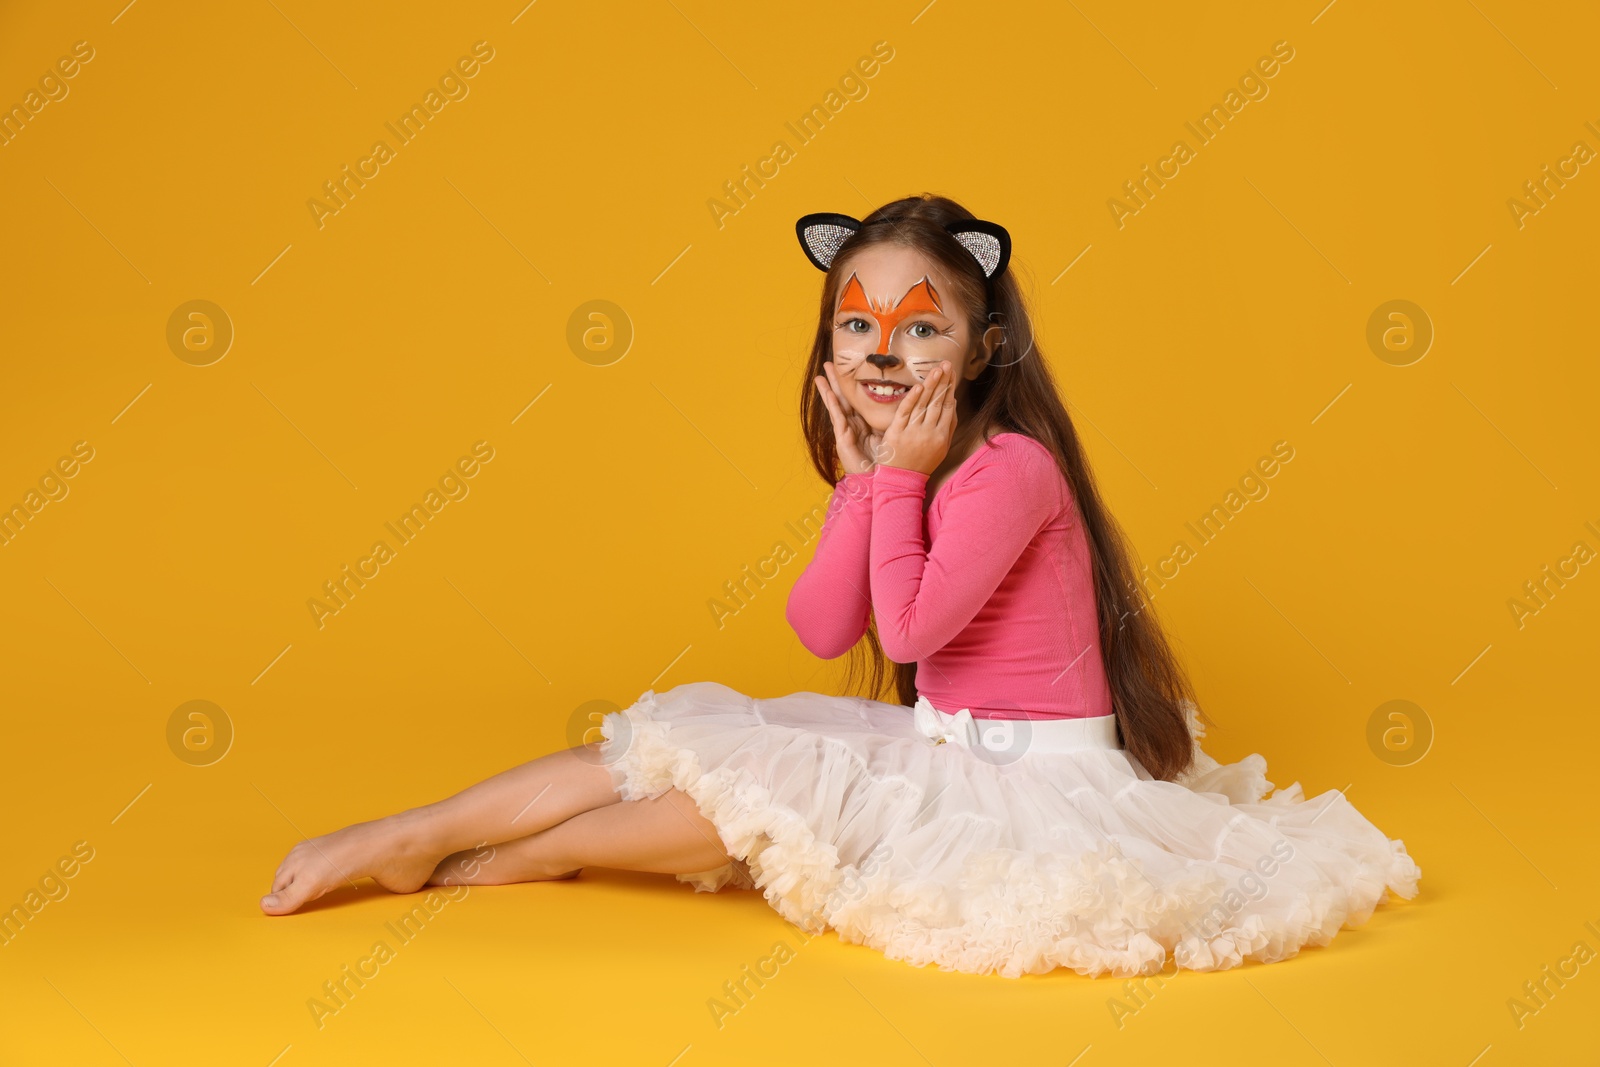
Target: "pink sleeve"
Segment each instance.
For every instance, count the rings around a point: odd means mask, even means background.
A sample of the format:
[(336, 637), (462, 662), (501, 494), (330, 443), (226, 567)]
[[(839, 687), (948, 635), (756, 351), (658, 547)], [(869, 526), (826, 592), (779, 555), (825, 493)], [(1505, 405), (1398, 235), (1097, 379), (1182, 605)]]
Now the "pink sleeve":
[(985, 445), (959, 483), (949, 485), (941, 498), (942, 524), (931, 550), (926, 541), (923, 504), (928, 474), (880, 464), (876, 467), (870, 542), (870, 583), (880, 642), (888, 658), (902, 664), (928, 658), (961, 632), (989, 599), (1046, 521), (1062, 506), (1065, 483), (1052, 455), (1039, 443), (1014, 436)]
[(864, 472), (845, 475), (835, 486), (813, 558), (789, 592), (785, 616), (803, 644), (817, 657), (830, 660), (846, 653), (866, 632), (871, 604), (868, 574), (869, 535), (872, 515), (872, 476)]

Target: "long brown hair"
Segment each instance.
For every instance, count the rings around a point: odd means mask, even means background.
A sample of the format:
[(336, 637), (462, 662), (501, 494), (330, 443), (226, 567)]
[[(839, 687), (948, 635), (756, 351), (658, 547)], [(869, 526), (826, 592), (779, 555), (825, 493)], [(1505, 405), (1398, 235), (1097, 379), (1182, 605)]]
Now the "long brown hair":
[[(1101, 500), (1070, 417), (1035, 338), (1022, 293), (1009, 267), (992, 282), (993, 305), (986, 308), (986, 280), (976, 259), (943, 228), (948, 221), (974, 219), (972, 213), (948, 198), (924, 193), (885, 204), (862, 220), (863, 226), (839, 247), (822, 288), (819, 321), (800, 397), (801, 423), (813, 466), (831, 487), (842, 477), (831, 421), (813, 383), (832, 356), (833, 319), (840, 287), (849, 276), (848, 261), (865, 247), (892, 242), (914, 249), (941, 265), (954, 282), (975, 339), (996, 320), (1004, 329), (1004, 339), (986, 368), (969, 385), (973, 424), (985, 428), (985, 447), (991, 433), (1009, 431), (1028, 435), (1051, 449), (1074, 497), (1091, 553), (1101, 652), (1123, 746), (1155, 778), (1168, 781), (1192, 768), (1193, 746), (1182, 703), (1194, 701), (1193, 689), (1135, 578), (1134, 555), (1124, 534)], [(879, 700), (884, 689), (886, 661), (873, 620), (849, 658), (844, 688), (854, 691), (862, 680), (869, 680), (868, 698)], [(894, 698), (902, 705), (912, 706), (917, 700), (916, 663), (893, 664)]]

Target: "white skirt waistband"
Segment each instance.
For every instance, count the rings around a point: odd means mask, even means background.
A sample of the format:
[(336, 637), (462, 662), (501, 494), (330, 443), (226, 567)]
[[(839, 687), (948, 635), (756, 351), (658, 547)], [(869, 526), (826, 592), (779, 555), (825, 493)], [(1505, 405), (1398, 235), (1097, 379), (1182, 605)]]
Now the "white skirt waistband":
[(951, 742), (982, 750), (1008, 762), (1030, 752), (1066, 752), (1093, 749), (1120, 750), (1114, 714), (1080, 718), (1024, 719), (975, 718), (966, 708), (948, 714), (934, 707), (926, 697), (920, 694), (912, 710), (917, 731), (937, 743)]

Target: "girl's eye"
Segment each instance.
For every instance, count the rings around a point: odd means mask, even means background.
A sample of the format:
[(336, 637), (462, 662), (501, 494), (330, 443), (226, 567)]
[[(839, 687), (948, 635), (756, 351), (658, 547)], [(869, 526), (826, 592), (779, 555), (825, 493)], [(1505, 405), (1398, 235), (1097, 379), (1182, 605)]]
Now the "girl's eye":
[[(920, 339), (929, 339), (937, 335), (938, 331), (931, 324), (924, 322), (917, 322), (907, 329), (913, 337)], [(922, 333), (915, 332), (919, 330), (927, 331)]]
[(860, 318), (853, 318), (840, 324), (839, 328), (844, 329), (850, 332), (862, 333), (869, 332), (871, 328), (870, 325)]

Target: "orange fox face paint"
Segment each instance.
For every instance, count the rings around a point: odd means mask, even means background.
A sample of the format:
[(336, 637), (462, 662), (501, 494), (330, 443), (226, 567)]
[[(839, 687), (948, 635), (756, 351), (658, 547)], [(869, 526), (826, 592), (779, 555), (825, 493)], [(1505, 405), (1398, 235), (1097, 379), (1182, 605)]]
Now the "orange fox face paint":
[(965, 384), (974, 378), (969, 368), (986, 357), (980, 346), (974, 345), (972, 311), (965, 303), (963, 289), (939, 262), (909, 247), (884, 241), (853, 253), (848, 264), (839, 263), (831, 318), (824, 321), (824, 329), (830, 329), (830, 352), (823, 356), (838, 397), (878, 434), (885, 432), (905, 398), (946, 362), (960, 410)]
[[(925, 274), (896, 300), (872, 299), (854, 272), (842, 288), (836, 318), (844, 319), (835, 326), (834, 357), (842, 372), (852, 373), (871, 355), (895, 355), (920, 380), (941, 360), (951, 358), (950, 345), (957, 345), (956, 326), (944, 313), (942, 300), (930, 277)], [(875, 340), (871, 326), (877, 327)]]
[(900, 323), (913, 314), (922, 313), (943, 314), (940, 300), (929, 279), (925, 276), (892, 305), (882, 304), (874, 309), (857, 276), (853, 273), (843, 289), (838, 312), (855, 311), (871, 316), (879, 324), (879, 343), (875, 354), (888, 354), (890, 341)]

